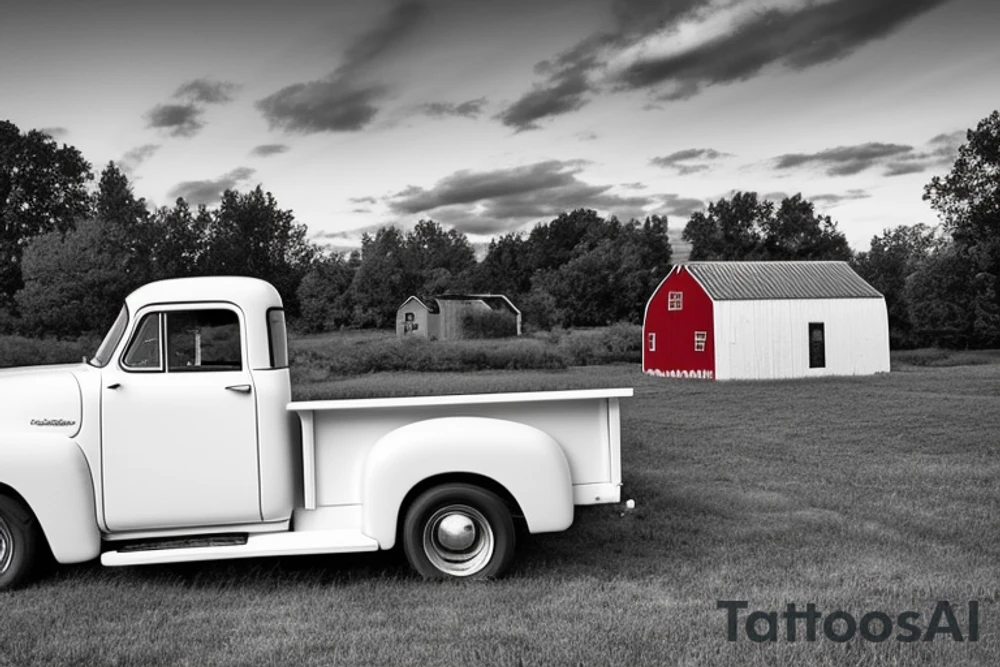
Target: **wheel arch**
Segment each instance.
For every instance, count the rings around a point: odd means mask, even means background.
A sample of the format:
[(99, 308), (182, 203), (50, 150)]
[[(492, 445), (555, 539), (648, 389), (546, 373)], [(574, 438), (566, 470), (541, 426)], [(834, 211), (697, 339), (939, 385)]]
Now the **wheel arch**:
[(370, 450), (363, 467), (362, 486), (362, 531), (377, 540), (383, 549), (392, 548), (398, 539), (400, 521), (406, 509), (422, 491), (447, 482), (470, 483), (493, 492), (512, 507), (530, 532), (549, 532), (567, 529), (573, 520), (573, 491), (568, 461), (556, 441), (539, 429), (514, 421), (480, 417), (445, 417), (411, 423), (386, 434)]

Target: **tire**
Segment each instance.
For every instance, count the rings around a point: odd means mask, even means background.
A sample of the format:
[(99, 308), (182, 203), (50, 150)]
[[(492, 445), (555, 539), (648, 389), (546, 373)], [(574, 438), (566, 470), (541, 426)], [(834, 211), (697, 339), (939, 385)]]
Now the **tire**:
[(18, 587), (29, 581), (40, 556), (42, 539), (37, 520), (31, 512), (15, 499), (5, 496), (0, 496), (0, 591)]
[(497, 577), (507, 570), (513, 558), (516, 539), (513, 521), (507, 505), (494, 493), (473, 485), (456, 483), (439, 486), (422, 493), (408, 509), (403, 527), (403, 547), (409, 564), (418, 574), (427, 579), (475, 578), (480, 579)]

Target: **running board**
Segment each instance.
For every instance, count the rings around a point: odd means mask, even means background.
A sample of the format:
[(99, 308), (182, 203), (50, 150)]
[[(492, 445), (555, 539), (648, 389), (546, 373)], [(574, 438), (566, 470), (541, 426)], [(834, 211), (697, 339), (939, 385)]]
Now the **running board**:
[(379, 545), (375, 540), (355, 530), (329, 530), (256, 534), (247, 535), (245, 542), (241, 539), (225, 544), (183, 546), (176, 548), (136, 549), (126, 549), (104, 552), (101, 556), (101, 563), (106, 566), (116, 566), (171, 563), (259, 557), (376, 551)]

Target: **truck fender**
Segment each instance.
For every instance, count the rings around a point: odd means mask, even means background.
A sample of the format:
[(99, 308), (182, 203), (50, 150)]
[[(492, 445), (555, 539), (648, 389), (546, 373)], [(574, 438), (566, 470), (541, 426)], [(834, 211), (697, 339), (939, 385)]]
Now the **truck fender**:
[(407, 494), (424, 480), (444, 474), (471, 474), (488, 478), (504, 487), (517, 502), (531, 533), (560, 531), (569, 527), (573, 520), (573, 502), (572, 481), (568, 462), (558, 443), (546, 433), (536, 428), (512, 421), (480, 417), (451, 417), (425, 420), (403, 426), (383, 436), (371, 449), (364, 463), (362, 483), (363, 532), (378, 541), (381, 548), (388, 549), (395, 545), (400, 509)]
[(4, 485), (19, 494), (37, 518), (53, 555), (59, 563), (81, 562), (95, 558), (100, 552), (100, 534), (97, 524), (94, 492), (90, 469), (84, 454), (73, 440), (57, 435), (12, 437), (0, 437), (0, 493)]

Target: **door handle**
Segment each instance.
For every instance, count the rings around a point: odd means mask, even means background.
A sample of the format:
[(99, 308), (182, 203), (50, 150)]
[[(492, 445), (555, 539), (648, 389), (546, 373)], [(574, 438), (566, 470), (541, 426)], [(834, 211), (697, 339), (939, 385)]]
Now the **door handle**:
[(107, 386), (107, 389), (116, 390), (120, 388), (121, 384), (116, 382)]
[(240, 385), (235, 385), (227, 386), (226, 389), (232, 391), (243, 393), (251, 393), (251, 386), (248, 384), (242, 384)]

